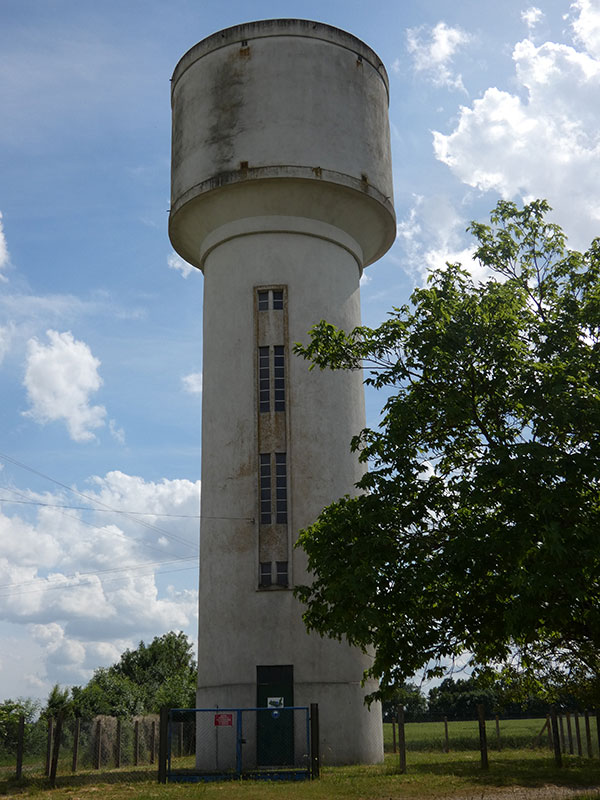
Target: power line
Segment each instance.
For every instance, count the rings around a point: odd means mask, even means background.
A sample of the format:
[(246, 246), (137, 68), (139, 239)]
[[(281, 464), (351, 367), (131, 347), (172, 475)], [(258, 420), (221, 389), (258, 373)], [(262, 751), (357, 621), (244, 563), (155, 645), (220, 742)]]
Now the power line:
[[(112, 509), (106, 508), (91, 508), (88, 506), (77, 506), (62, 504), (48, 503), (39, 501), (23, 500), (17, 500), (9, 498), (0, 498), (0, 502), (30, 505), (63, 509), (67, 509), (89, 511), (93, 511), (96, 513), (110, 513), (130, 515), (137, 515), (156, 516), (170, 518), (195, 519), (199, 519), (200, 515), (193, 515), (175, 514), (156, 512), (148, 512)], [(17, 492), (18, 491), (8, 487), (2, 487), (4, 490)]]
[[(130, 520), (151, 530), (157, 531), (167, 537), (197, 550), (197, 546), (176, 535), (143, 520), (137, 519), (133, 516), (131, 516), (125, 511), (121, 511), (99, 500), (77, 490), (7, 455), (0, 452), (0, 458), (14, 465), (53, 483), (83, 498), (93, 504), (97, 504), (104, 509), (117, 513), (121, 513), (125, 518), (130, 518)], [(90, 510), (102, 510), (93, 508)]]
[[(74, 589), (91, 584), (90, 578), (95, 576), (96, 573), (86, 573), (86, 581), (80, 581), (67, 585), (63, 583), (56, 583), (56, 585), (48, 585), (38, 588), (26, 589), (22, 591), (10, 591), (6, 593), (0, 593), (0, 599), (28, 594), (40, 593), (49, 591)], [(168, 570), (159, 570), (154, 573), (155, 575), (170, 574), (175, 572), (188, 571), (192, 569), (196, 570), (198, 566), (194, 566)], [(114, 577), (102, 582), (102, 586), (120, 581), (127, 580), (123, 577)], [(191, 556), (186, 558), (181, 560), (190, 560)], [(44, 577), (37, 580), (44, 580)], [(172, 562), (163, 562), (166, 563), (174, 563)], [(137, 569), (133, 567), (129, 569)]]
[[(96, 529), (101, 531), (106, 530), (106, 526), (96, 524), (66, 513), (64, 511), (60, 511), (61, 515), (67, 518), (75, 521), (82, 525)], [(161, 554), (165, 554), (162, 549), (154, 545), (149, 544), (141, 539), (135, 539), (135, 538), (130, 540), (141, 546)], [(17, 490), (13, 489), (9, 489), (16, 494), (23, 496), (23, 494)], [(195, 544), (195, 550), (198, 551), (198, 546)], [(178, 558), (180, 557), (172, 553), (171, 554)], [(124, 532), (119, 528), (121, 532), (125, 536)], [(87, 509), (91, 511), (96, 509)]]

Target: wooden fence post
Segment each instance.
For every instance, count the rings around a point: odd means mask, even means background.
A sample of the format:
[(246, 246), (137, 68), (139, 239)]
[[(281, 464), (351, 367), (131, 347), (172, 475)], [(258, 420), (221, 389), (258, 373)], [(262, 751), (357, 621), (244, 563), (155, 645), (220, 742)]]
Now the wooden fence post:
[(486, 770), (489, 768), (488, 759), (487, 742), (484, 707), (482, 703), (477, 704), (479, 731), (479, 737), (481, 757), (481, 766), (482, 770)]
[(150, 739), (150, 764), (155, 764), (156, 742), (156, 721), (152, 720), (151, 724)]
[(546, 716), (547, 725), (548, 745), (550, 749), (553, 749), (553, 736), (551, 720), (550, 714)]
[(63, 716), (62, 710), (57, 716), (54, 734), (54, 740), (51, 764), (50, 775), (49, 775), (51, 787), (55, 789), (56, 783), (56, 777), (58, 764), (61, 734), (62, 730)]
[(584, 716), (585, 733), (586, 739), (587, 755), (590, 760), (592, 757), (592, 749), (591, 732), (589, 716), (589, 711), (585, 709)]
[(562, 753), (566, 753), (567, 749), (565, 734), (564, 729), (564, 721), (563, 716), (561, 713), (559, 716), (560, 733), (560, 737), (561, 747)]
[(396, 730), (396, 723), (395, 716), (393, 716), (392, 719), (392, 730), (393, 748), (393, 752), (395, 755), (397, 751)]
[(579, 757), (582, 757), (582, 742), (580, 728), (579, 713), (575, 712), (574, 716), (575, 724), (576, 741), (577, 749), (577, 753)]
[(500, 732), (499, 717), (496, 713), (495, 718), (496, 737), (497, 739), (497, 748), (499, 752), (501, 749), (501, 741)]
[(140, 744), (139, 739), (139, 720), (136, 719), (134, 723), (134, 766), (139, 766), (139, 753), (140, 749), (139, 744)]
[(22, 713), (19, 717), (17, 736), (16, 770), (16, 779), (19, 780), (22, 776), (23, 755), (24, 745), (25, 717)]
[(404, 710), (403, 706), (399, 706), (397, 714), (398, 718), (398, 739), (399, 761), (399, 770), (403, 775), (406, 771), (406, 744), (405, 737), (404, 714)]
[(448, 753), (449, 751), (449, 742), (448, 721), (447, 716), (444, 716), (443, 721), (444, 721), (445, 737), (445, 752)]
[(553, 706), (551, 709), (551, 720), (553, 744), (554, 748), (555, 765), (562, 768), (562, 762), (561, 743), (559, 735), (559, 728), (556, 710)]
[(116, 769), (121, 767), (121, 751), (122, 729), (122, 721), (120, 717), (117, 717), (116, 724), (116, 733), (115, 752), (115, 756), (114, 760)]
[(101, 760), (102, 746), (101, 742), (102, 732), (102, 723), (101, 719), (98, 719), (95, 728), (96, 732), (94, 746), (94, 769), (100, 770)]
[(77, 772), (78, 762), (78, 755), (80, 736), (81, 719), (78, 715), (75, 719), (73, 741), (72, 769), (73, 773)]
[(567, 729), (569, 754), (574, 754), (573, 743), (573, 739), (571, 721), (571, 714), (567, 710), (566, 715)]
[(52, 751), (53, 735), (54, 719), (51, 717), (49, 717), (47, 723), (47, 735), (46, 758), (45, 772), (46, 776), (50, 776), (51, 761)]

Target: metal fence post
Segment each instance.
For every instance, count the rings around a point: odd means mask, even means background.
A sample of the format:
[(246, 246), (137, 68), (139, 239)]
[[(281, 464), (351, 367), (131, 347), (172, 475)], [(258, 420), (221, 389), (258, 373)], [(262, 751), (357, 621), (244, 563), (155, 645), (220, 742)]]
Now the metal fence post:
[(320, 776), (320, 757), (319, 734), (319, 712), (317, 703), (310, 703), (310, 755), (311, 779), (318, 779)]
[(160, 710), (159, 733), (158, 768), (158, 782), (164, 784), (167, 782), (167, 762), (169, 751), (169, 707), (162, 707)]

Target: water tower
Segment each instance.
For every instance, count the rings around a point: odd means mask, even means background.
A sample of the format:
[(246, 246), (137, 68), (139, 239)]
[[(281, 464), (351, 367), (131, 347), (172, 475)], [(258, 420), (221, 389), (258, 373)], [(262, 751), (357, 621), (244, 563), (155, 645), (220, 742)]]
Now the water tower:
[(383, 756), (380, 706), (366, 709), (361, 679), (369, 658), (345, 644), (306, 633), (292, 587), (310, 581), (303, 552), (293, 549), (298, 531), (313, 522), (325, 505), (352, 491), (363, 470), (349, 448), (351, 437), (366, 425), (361, 373), (309, 371), (307, 363), (291, 353), (294, 342), (306, 341), (309, 328), (323, 318), (348, 330), (360, 323), (359, 282), (363, 269), (387, 252), (395, 238), (388, 114), (388, 79), (382, 62), (366, 44), (348, 33), (323, 23), (293, 19), (274, 19), (239, 25), (213, 34), (190, 49), (177, 64), (172, 79), (172, 197), (169, 228), (172, 245), (183, 258), (203, 271), (202, 507), (201, 511), (198, 708), (265, 706), (269, 697), (282, 697), (287, 705), (320, 704), (322, 754), (328, 763), (378, 762)]

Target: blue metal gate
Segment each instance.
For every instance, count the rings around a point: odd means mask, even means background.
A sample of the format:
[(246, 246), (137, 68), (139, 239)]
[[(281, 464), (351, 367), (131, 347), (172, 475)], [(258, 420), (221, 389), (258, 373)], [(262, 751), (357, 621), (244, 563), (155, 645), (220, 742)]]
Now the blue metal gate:
[(303, 780), (311, 778), (311, 749), (309, 707), (242, 708), (176, 709), (169, 710), (167, 738), (167, 781), (172, 782), (216, 781), (232, 779)]

